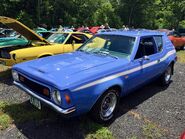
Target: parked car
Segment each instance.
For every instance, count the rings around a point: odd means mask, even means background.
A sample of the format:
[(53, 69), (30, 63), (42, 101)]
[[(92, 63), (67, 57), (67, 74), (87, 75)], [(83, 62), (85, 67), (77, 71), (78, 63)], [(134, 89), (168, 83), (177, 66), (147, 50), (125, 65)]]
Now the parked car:
[(0, 23), (4, 24), (10, 28), (12, 28), (26, 38), (26, 39), (30, 42), (25, 45), (18, 45), (4, 46), (0, 48), (0, 62), (4, 64), (4, 65), (11, 66), (17, 63), (18, 63), (30, 60), (44, 57), (73, 51), (80, 47), (83, 43), (91, 37), (91, 35), (82, 33), (74, 32), (65, 33), (61, 33), (60, 37), (63, 39), (64, 36), (66, 38), (57, 44), (52, 44), (56, 41), (53, 41), (52, 43), (38, 35), (32, 30), (27, 27), (18, 21), (15, 20), (7, 17), (0, 16)]
[(165, 29), (160, 29), (160, 31), (166, 32), (169, 38), (172, 42), (176, 49), (184, 49), (185, 45), (185, 37), (181, 36), (179, 32), (175, 31), (173, 31)]
[(98, 30), (98, 33), (105, 32), (117, 31), (118, 30), (114, 28), (111, 28), (107, 29), (102, 29)]
[(2, 33), (7, 37), (15, 37), (11, 35), (15, 33), (16, 32), (12, 29), (9, 29), (5, 28), (7, 29), (2, 29), (0, 32), (1, 33)]
[(179, 32), (181, 36), (185, 37), (185, 28), (182, 28), (177, 31)]
[(55, 32), (47, 31), (42, 31), (38, 30), (40, 31), (36, 31), (37, 34), (46, 39), (52, 34)]
[(19, 38), (11, 37), (0, 38), (0, 48), (2, 47), (9, 46), (7, 47), (14, 46), (24, 46), (28, 44), (30, 42), (28, 40), (23, 37), (20, 36)]
[(63, 115), (70, 116), (75, 116), (90, 112), (95, 120), (101, 123), (110, 121), (115, 115), (119, 102), (119, 98), (148, 83), (158, 78), (161, 85), (169, 85), (174, 69), (174, 65), (176, 61), (176, 52), (173, 45), (166, 35), (167, 34), (153, 31), (116, 31), (114, 32), (106, 32), (98, 34), (94, 36), (84, 44), (75, 52), (45, 58), (31, 61), (15, 65), (12, 70), (12, 75), (14, 80), (14, 84), (23, 90), (31, 96), (30, 102), (38, 108), (42, 108), (41, 103), (46, 104)]

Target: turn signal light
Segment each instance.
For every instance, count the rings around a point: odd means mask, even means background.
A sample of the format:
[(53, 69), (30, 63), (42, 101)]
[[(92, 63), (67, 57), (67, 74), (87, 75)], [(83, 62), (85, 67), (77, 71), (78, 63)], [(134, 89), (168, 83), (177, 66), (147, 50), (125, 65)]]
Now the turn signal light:
[(65, 99), (68, 104), (72, 103), (71, 102), (71, 100), (68, 94), (65, 94)]
[(43, 90), (43, 94), (47, 96), (49, 96), (49, 90), (45, 88)]
[(25, 78), (21, 76), (20, 77), (20, 81), (24, 82)]

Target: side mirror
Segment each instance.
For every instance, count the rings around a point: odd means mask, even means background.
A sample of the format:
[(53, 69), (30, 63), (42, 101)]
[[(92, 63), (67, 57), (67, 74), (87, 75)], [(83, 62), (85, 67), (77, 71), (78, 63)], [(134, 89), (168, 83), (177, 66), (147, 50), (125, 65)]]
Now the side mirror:
[(75, 40), (72, 41), (72, 46), (76, 45), (75, 44)]
[(72, 41), (72, 47), (74, 51), (75, 49), (75, 40)]
[(151, 59), (147, 56), (143, 56), (143, 60), (149, 60)]

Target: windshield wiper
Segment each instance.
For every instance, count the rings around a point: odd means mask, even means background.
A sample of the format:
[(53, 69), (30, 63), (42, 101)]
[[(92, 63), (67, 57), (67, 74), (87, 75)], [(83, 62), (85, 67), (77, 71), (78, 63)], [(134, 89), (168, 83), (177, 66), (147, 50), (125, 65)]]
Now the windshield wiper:
[(91, 53), (89, 52), (81, 49), (77, 51), (83, 52), (89, 54)]
[(116, 59), (120, 59), (116, 56), (112, 55), (107, 51), (97, 51), (92, 53), (105, 55), (107, 56), (107, 55)]

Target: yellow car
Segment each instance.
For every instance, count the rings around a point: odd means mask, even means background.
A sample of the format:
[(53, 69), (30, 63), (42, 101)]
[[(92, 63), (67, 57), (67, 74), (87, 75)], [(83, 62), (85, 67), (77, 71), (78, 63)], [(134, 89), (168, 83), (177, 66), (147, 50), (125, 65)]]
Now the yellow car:
[(0, 63), (2, 63), (7, 66), (11, 66), (17, 63), (18, 63), (38, 58), (55, 55), (55, 54), (59, 54), (73, 51), (80, 47), (85, 41), (92, 37), (92, 35), (87, 34), (78, 32), (74, 32), (56, 33), (53, 34), (46, 40), (37, 34), (32, 30), (18, 21), (14, 19), (2, 16), (0, 16), (0, 23), (2, 23), (10, 28), (12, 28), (23, 36), (28, 40), (28, 44), (27, 45), (19, 46), (14, 45), (1, 47), (0, 50)]

